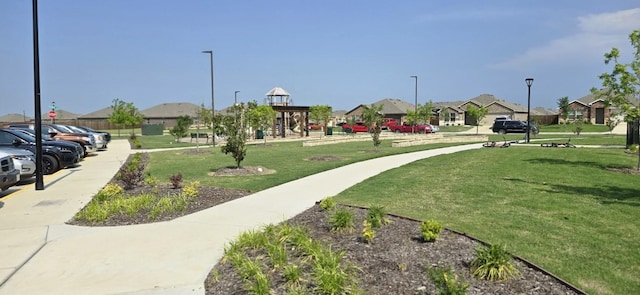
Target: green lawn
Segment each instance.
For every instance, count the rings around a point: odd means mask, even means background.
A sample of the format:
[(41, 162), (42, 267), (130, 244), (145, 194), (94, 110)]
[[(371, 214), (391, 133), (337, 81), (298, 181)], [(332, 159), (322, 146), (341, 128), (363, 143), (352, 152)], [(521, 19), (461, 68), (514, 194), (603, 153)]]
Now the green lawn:
[[(574, 128), (574, 124), (570, 123), (569, 122), (566, 126), (563, 124), (549, 125), (545, 125), (539, 126), (542, 133), (547, 132), (573, 132)], [(609, 130), (607, 126), (605, 125), (583, 124), (582, 127), (583, 128), (582, 132), (608, 132)]]
[[(507, 149), (482, 149), (440, 156), (419, 161), (384, 173), (358, 184), (335, 197), (338, 202), (364, 206), (385, 206), (389, 212), (421, 219), (433, 218), (452, 228), (493, 243), (506, 242), (511, 251), (541, 266), (577, 286), (593, 294), (631, 294), (640, 289), (640, 252), (637, 247), (640, 243), (640, 188), (638, 184), (639, 175), (616, 173), (607, 170), (608, 167), (635, 167), (638, 156), (626, 154), (620, 149), (595, 149), (589, 148), (567, 149), (517, 146)], [(444, 146), (440, 144), (391, 149), (391, 141), (385, 140), (377, 152), (369, 141), (310, 147), (302, 147), (300, 141), (292, 142), (267, 141), (267, 145), (250, 145), (243, 166), (261, 166), (276, 170), (275, 174), (244, 177), (210, 177), (207, 173), (220, 168), (234, 165), (233, 158), (220, 152), (220, 148), (202, 147), (202, 153), (187, 152), (192, 150), (174, 150), (150, 153), (149, 174), (166, 183), (171, 174), (182, 173), (186, 182), (198, 180), (203, 185), (246, 189), (258, 191), (309, 175), (365, 159)], [(624, 144), (624, 136), (589, 135), (571, 139), (576, 144)], [(139, 136), (144, 145), (156, 145), (167, 136), (157, 136), (158, 142), (146, 141), (151, 137)], [(311, 161), (311, 157), (336, 156), (338, 161)]]
[(338, 202), (361, 206), (383, 206), (390, 212), (419, 219), (432, 218), (441, 221), (444, 225), (492, 243), (506, 243), (512, 252), (533, 262), (593, 294), (632, 294), (640, 290), (640, 252), (637, 247), (640, 243), (640, 198), (639, 175), (616, 173), (607, 170), (608, 167), (635, 167), (636, 156), (623, 153), (620, 149), (547, 149), (531, 147), (518, 147), (506, 149), (482, 149), (441, 156), (416, 162), (381, 174), (356, 185), (335, 197)]

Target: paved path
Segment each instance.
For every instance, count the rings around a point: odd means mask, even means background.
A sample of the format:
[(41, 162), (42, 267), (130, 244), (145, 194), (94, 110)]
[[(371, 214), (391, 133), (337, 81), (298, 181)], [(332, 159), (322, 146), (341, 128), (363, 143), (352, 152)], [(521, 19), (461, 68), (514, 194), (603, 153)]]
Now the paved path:
[(80, 209), (108, 182), (131, 152), (126, 141), (112, 141), (108, 150), (85, 160), (76, 168), (66, 169), (45, 178), (46, 190), (36, 191), (29, 185), (1, 199), (0, 216), (0, 294), (204, 294), (203, 283), (212, 266), (222, 257), (224, 245), (243, 231), (271, 223), (279, 223), (313, 206), (315, 202), (325, 197), (334, 195), (355, 184), (384, 171), (421, 159), (437, 155), (478, 148), (479, 144), (473, 144), (378, 158), (334, 169), (284, 184), (205, 210), (170, 221), (151, 224), (115, 227), (78, 227), (64, 224)]

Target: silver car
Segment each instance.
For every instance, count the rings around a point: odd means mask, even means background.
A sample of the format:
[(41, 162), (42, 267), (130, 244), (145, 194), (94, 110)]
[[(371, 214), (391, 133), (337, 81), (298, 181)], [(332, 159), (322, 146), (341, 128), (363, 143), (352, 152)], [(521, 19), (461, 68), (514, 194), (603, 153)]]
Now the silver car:
[(23, 182), (32, 178), (35, 176), (36, 169), (35, 156), (32, 152), (27, 150), (16, 148), (8, 148), (2, 147), (0, 150), (1, 151), (8, 154), (12, 157), (15, 169), (17, 169), (20, 173), (19, 182)]
[(15, 184), (19, 178), (19, 171), (15, 168), (14, 163), (10, 154), (0, 151), (0, 191), (4, 191)]
[(96, 148), (99, 150), (103, 150), (107, 148), (107, 142), (103, 133), (93, 132), (87, 131), (78, 127), (70, 125), (63, 125), (63, 126), (72, 131), (76, 133), (85, 133), (89, 134), (93, 137), (95, 144)]

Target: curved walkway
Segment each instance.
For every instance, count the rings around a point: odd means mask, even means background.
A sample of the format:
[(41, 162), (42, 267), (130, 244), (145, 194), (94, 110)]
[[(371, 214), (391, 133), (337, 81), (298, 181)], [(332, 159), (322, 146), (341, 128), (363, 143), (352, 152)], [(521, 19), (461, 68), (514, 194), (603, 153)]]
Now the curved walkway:
[(479, 143), (384, 157), (352, 164), (290, 182), (186, 216), (170, 221), (150, 224), (116, 227), (79, 227), (64, 224), (80, 209), (110, 180), (131, 152), (126, 141), (113, 141), (108, 150), (86, 160), (78, 167), (64, 170), (45, 178), (45, 190), (36, 192), (31, 184), (0, 199), (0, 293), (2, 294), (205, 294), (203, 283), (211, 268), (222, 256), (225, 243), (234, 239), (240, 232), (271, 223), (277, 223), (292, 217), (313, 206), (316, 201), (328, 196), (335, 195), (349, 187), (379, 173), (418, 160), (438, 155), (479, 148)]

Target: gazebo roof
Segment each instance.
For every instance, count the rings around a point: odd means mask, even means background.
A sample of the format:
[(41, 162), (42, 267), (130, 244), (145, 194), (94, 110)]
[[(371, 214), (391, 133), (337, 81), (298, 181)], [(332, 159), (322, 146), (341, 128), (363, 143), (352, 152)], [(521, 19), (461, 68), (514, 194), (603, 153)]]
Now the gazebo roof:
[(280, 87), (275, 87), (265, 94), (267, 96), (290, 96), (290, 94), (282, 88)]

